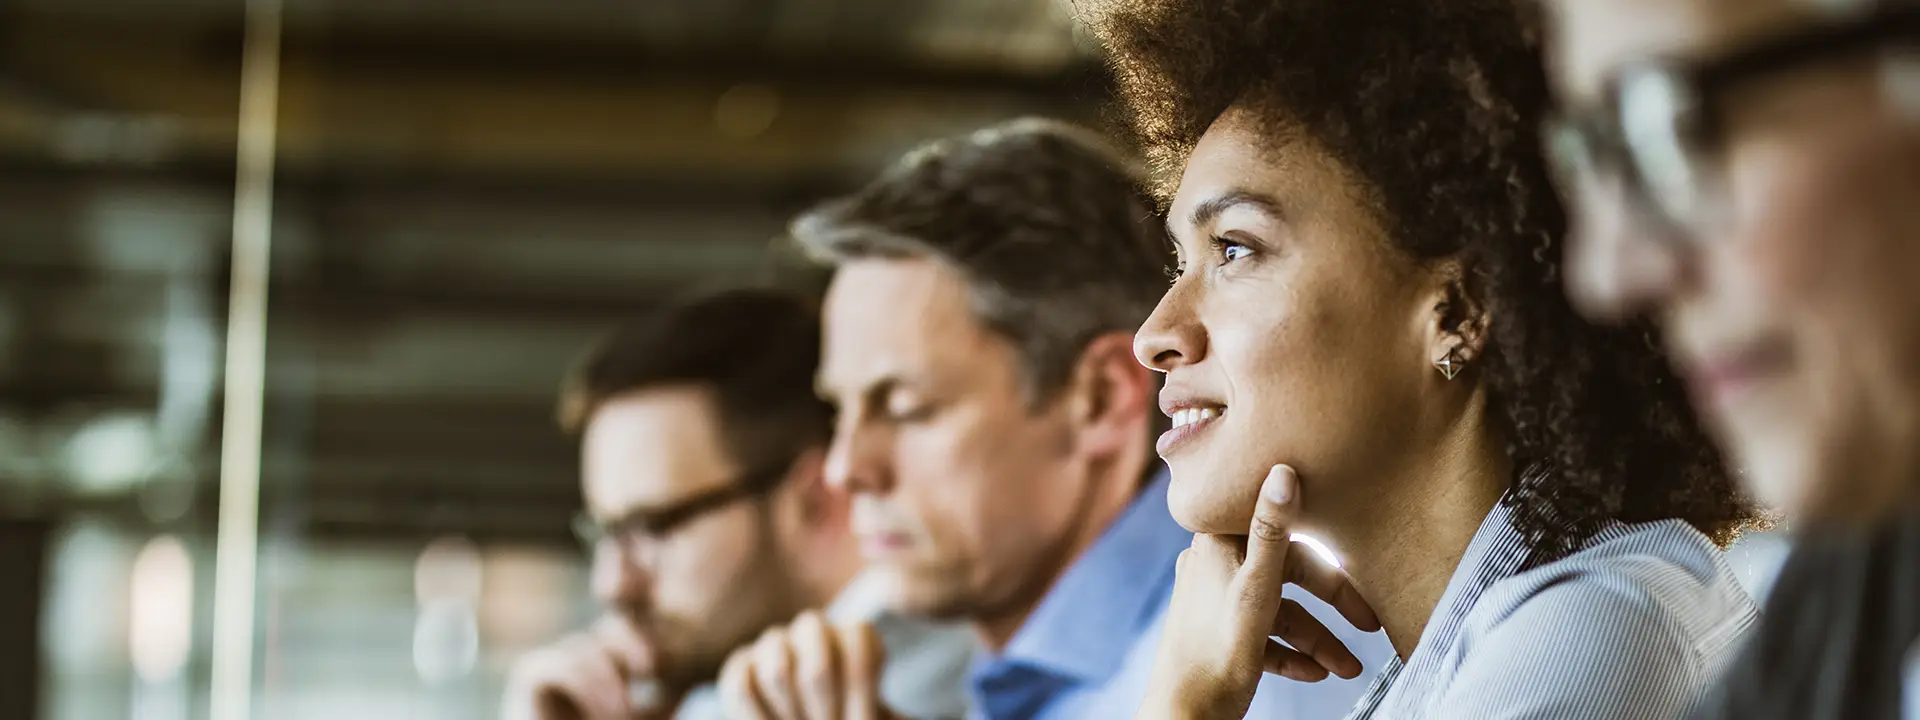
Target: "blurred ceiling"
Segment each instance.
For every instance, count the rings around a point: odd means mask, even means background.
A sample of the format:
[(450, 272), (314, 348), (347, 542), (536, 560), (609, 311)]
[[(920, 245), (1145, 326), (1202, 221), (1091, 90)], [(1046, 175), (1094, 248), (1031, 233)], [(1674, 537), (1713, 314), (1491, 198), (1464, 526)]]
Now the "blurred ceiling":
[[(769, 243), (796, 209), (855, 184), (914, 143), (1024, 114), (1093, 118), (1107, 89), (1061, 0), (512, 0), (290, 0), (287, 12), (271, 324), (267, 522), (302, 533), (415, 537), (449, 531), (559, 541), (578, 501), (570, 445), (550, 425), (552, 393), (569, 363), (609, 325), (670, 295), (767, 276)], [(188, 422), (205, 441), (181, 473), (196, 481), (188, 522), (210, 522), (218, 380), (242, 23), (238, 0), (0, 0), (0, 456), (46, 457), (101, 411), (149, 412), (165, 428)], [(143, 491), (98, 497), (52, 489), (58, 468), (0, 461), (0, 484), (10, 471), (59, 504), (157, 517)], [(34, 437), (8, 439), (8, 426), (33, 428)]]
[[(283, 161), (291, 170), (352, 169), (535, 172), (649, 171), (754, 181), (864, 170), (931, 132), (960, 130), (1019, 112), (1079, 114), (1103, 93), (1099, 71), (1072, 34), (1068, 8), (1054, 0), (899, 1), (895, 0), (580, 0), (493, 2), (406, 0), (292, 1), (287, 14), (281, 114)], [(0, 153), (159, 164), (171, 161), (225, 161), (233, 149), (240, 35), (237, 1), (11, 0), (0, 7)]]

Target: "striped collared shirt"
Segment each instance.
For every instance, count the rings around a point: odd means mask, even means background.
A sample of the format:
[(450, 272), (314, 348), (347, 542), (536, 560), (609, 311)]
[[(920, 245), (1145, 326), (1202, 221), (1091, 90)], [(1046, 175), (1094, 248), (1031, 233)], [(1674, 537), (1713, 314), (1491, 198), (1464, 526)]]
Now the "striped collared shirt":
[(1410, 720), (1429, 718), (1596, 720), (1655, 720), (1680, 717), (1723, 668), (1757, 618), (1754, 605), (1725, 562), (1722, 551), (1684, 522), (1673, 520), (1637, 524), (1611, 523), (1574, 553), (1547, 563), (1536, 563), (1505, 504), (1495, 504), (1470, 543), (1410, 659), (1391, 659), (1347, 720)]

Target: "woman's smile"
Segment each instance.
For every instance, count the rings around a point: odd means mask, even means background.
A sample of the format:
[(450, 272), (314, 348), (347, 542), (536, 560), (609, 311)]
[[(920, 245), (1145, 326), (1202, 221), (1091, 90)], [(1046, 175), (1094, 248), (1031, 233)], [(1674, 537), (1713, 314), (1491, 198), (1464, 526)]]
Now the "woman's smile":
[(1160, 435), (1155, 449), (1163, 459), (1171, 459), (1175, 452), (1190, 446), (1196, 438), (1225, 418), (1226, 409), (1225, 405), (1187, 405), (1174, 407), (1166, 411), (1172, 422), (1171, 428)]

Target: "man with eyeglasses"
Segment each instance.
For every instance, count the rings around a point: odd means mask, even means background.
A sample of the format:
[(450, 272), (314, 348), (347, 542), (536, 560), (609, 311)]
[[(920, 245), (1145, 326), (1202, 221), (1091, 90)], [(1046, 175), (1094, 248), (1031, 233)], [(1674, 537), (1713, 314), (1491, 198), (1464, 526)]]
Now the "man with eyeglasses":
[(750, 289), (722, 293), (667, 307), (616, 332), (589, 357), (563, 390), (561, 424), (580, 437), (586, 511), (575, 528), (592, 553), (592, 592), (606, 612), (591, 628), (522, 657), (511, 670), (502, 714), (516, 720), (721, 717), (710, 686), (728, 652), (806, 608), (826, 607), (832, 621), (875, 621), (889, 659), (880, 690), (921, 717), (957, 717), (965, 712), (961, 681), (973, 644), (966, 631), (884, 615), (871, 580), (863, 581), (847, 495), (823, 482), (822, 462), (831, 431), (832, 411), (814, 395), (812, 387), (820, 340), (818, 322), (808, 301), (779, 291)]
[(1757, 635), (1699, 718), (1920, 718), (1920, 2), (1898, 0), (1544, 0), (1555, 22), (1552, 62), (1563, 110), (1547, 133), (1579, 220), (1569, 250), (1569, 291), (1584, 308), (1600, 317), (1648, 316), (1660, 323), (1670, 355), (1752, 491), (1791, 521), (1795, 550), (1772, 587)]

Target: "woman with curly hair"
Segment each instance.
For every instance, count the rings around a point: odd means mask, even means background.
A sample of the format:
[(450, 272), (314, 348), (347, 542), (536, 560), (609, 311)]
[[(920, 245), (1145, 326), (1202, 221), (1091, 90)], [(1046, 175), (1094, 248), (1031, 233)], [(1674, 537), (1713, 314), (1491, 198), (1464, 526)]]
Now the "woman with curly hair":
[[(1280, 592), (1294, 582), (1327, 599), (1364, 630), (1382, 626), (1395, 650), (1353, 718), (1657, 718), (1678, 716), (1694, 699), (1755, 620), (1751, 601), (1727, 568), (1720, 549), (1757, 518), (1700, 428), (1647, 327), (1600, 328), (1580, 320), (1558, 286), (1565, 221), (1536, 132), (1550, 98), (1531, 22), (1511, 0), (1116, 0), (1086, 4), (1083, 12), (1110, 52), (1129, 120), (1161, 174), (1179, 269), (1171, 288), (1135, 339), (1139, 360), (1167, 375), (1160, 405), (1175, 421), (1158, 448), (1172, 469), (1171, 510), (1197, 537), (1183, 557), (1143, 717), (1239, 717), (1249, 710), (1264, 671), (1304, 681), (1361, 672), (1351, 655)], [(1287, 541), (1296, 530), (1338, 548), (1344, 573)]]

